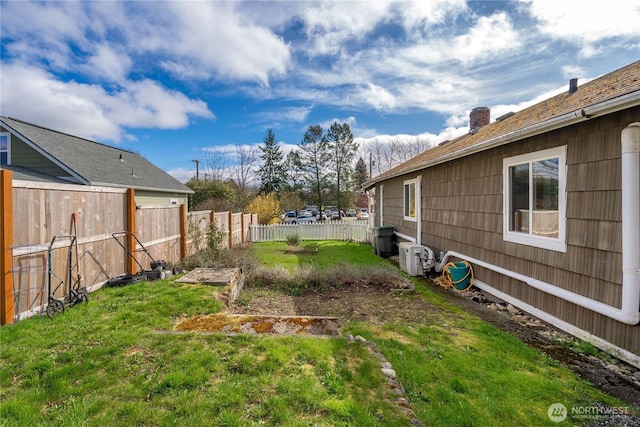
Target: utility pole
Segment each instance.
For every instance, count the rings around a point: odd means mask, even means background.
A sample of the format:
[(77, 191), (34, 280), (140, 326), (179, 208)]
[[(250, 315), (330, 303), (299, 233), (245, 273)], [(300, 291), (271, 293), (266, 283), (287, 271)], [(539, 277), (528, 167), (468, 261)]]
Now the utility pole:
[(372, 159), (372, 154), (370, 151), (369, 156), (369, 179), (372, 179), (372, 168), (375, 163)]
[(196, 165), (196, 180), (199, 181), (199, 162), (201, 162), (197, 159), (193, 160), (192, 160)]

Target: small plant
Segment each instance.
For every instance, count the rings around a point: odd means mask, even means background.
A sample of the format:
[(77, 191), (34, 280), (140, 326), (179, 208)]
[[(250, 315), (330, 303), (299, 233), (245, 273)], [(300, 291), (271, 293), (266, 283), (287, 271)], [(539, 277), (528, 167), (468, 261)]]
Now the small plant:
[(298, 234), (291, 234), (286, 237), (286, 242), (288, 246), (299, 246), (300, 244), (300, 238)]
[(223, 245), (224, 240), (226, 237), (226, 232), (217, 227), (214, 223), (210, 223), (207, 232), (207, 247), (214, 257), (215, 258), (219, 258), (225, 249)]

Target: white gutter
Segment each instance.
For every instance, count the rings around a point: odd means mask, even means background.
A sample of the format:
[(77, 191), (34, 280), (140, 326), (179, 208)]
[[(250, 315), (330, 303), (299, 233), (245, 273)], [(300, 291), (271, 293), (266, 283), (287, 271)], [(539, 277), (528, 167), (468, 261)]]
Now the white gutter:
[(524, 128), (516, 130), (510, 133), (490, 139), (480, 143), (451, 152), (427, 162), (388, 176), (381, 176), (364, 184), (364, 188), (369, 188), (377, 183), (414, 172), (463, 157), (520, 140), (588, 120), (596, 116), (607, 114), (640, 105), (640, 91), (635, 91), (592, 106), (576, 110)]
[(622, 158), (622, 271), (623, 275), (622, 286), (621, 309), (539, 280), (468, 256), (455, 251), (448, 251), (435, 269), (440, 273), (450, 257), (463, 259), (471, 263), (523, 282), (534, 288), (626, 324), (633, 325), (640, 323), (640, 122), (633, 122), (621, 132)]

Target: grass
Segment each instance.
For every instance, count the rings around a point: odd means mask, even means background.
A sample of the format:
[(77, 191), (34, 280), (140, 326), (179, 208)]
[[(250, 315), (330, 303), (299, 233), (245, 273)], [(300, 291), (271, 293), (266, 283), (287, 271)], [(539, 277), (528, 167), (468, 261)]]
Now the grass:
[(261, 263), (267, 267), (279, 266), (291, 272), (295, 271), (295, 269), (304, 266), (312, 265), (321, 270), (341, 264), (351, 264), (363, 267), (380, 265), (382, 260), (371, 251), (371, 246), (367, 244), (349, 242), (327, 241), (305, 241), (304, 244), (318, 244), (319, 249), (317, 254), (284, 254), (288, 244), (284, 242), (273, 242), (254, 244), (256, 254)]
[[(52, 319), (36, 317), (0, 329), (0, 426), (127, 426), (138, 425), (241, 426), (257, 424), (292, 426), (409, 426), (409, 421), (398, 409), (379, 369), (378, 361), (363, 345), (340, 338), (229, 336), (221, 334), (168, 334), (177, 318), (219, 312), (223, 305), (213, 298), (214, 290), (209, 286), (182, 285), (170, 279), (115, 288), (105, 288), (90, 295), (90, 303), (75, 306)], [(587, 384), (559, 364), (511, 336), (448, 304), (442, 297), (420, 286), (414, 298), (425, 298), (444, 310), (441, 321), (428, 324), (386, 324), (379, 326), (351, 322), (342, 333), (359, 334), (376, 342), (394, 367), (418, 418), (427, 426), (551, 425), (546, 411), (551, 403), (560, 402), (569, 407), (601, 402), (611, 406), (625, 406)], [(276, 244), (254, 244), (255, 253), (265, 264), (294, 266), (309, 263), (328, 269), (332, 263), (344, 261), (368, 266), (389, 265), (364, 245), (321, 241), (319, 255), (296, 256), (295, 262)], [(581, 421), (569, 419), (557, 425), (577, 425)]]

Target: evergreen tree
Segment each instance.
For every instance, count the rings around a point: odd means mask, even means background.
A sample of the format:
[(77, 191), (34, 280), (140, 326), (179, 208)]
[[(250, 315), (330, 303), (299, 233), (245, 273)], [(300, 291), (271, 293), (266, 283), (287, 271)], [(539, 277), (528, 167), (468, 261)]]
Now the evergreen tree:
[(322, 208), (324, 203), (324, 192), (328, 185), (329, 161), (329, 155), (327, 141), (321, 126), (317, 125), (310, 125), (304, 135), (301, 143), (299, 147), (301, 167), (303, 171), (303, 176), (306, 184), (313, 195), (312, 198), (319, 208)]
[(285, 166), (287, 173), (288, 186), (290, 190), (299, 190), (303, 184), (302, 179), (302, 175), (303, 171), (300, 157), (300, 153), (296, 150), (292, 150), (287, 154), (285, 162)]
[(358, 191), (362, 189), (362, 185), (369, 179), (369, 175), (367, 166), (364, 160), (360, 157), (356, 163), (355, 170), (355, 183)]
[(262, 165), (257, 172), (260, 182), (260, 193), (265, 194), (274, 192), (279, 193), (286, 183), (286, 178), (287, 174), (284, 164), (284, 155), (278, 144), (272, 129), (269, 129), (263, 140), (264, 145), (260, 145), (259, 148), (262, 154), (259, 156), (262, 162)]
[(348, 188), (353, 171), (352, 162), (357, 150), (357, 144), (353, 141), (353, 136), (347, 123), (340, 124), (334, 121), (327, 133), (327, 140), (332, 168), (333, 181), (337, 202), (339, 212), (345, 201), (345, 196), (350, 192)]

